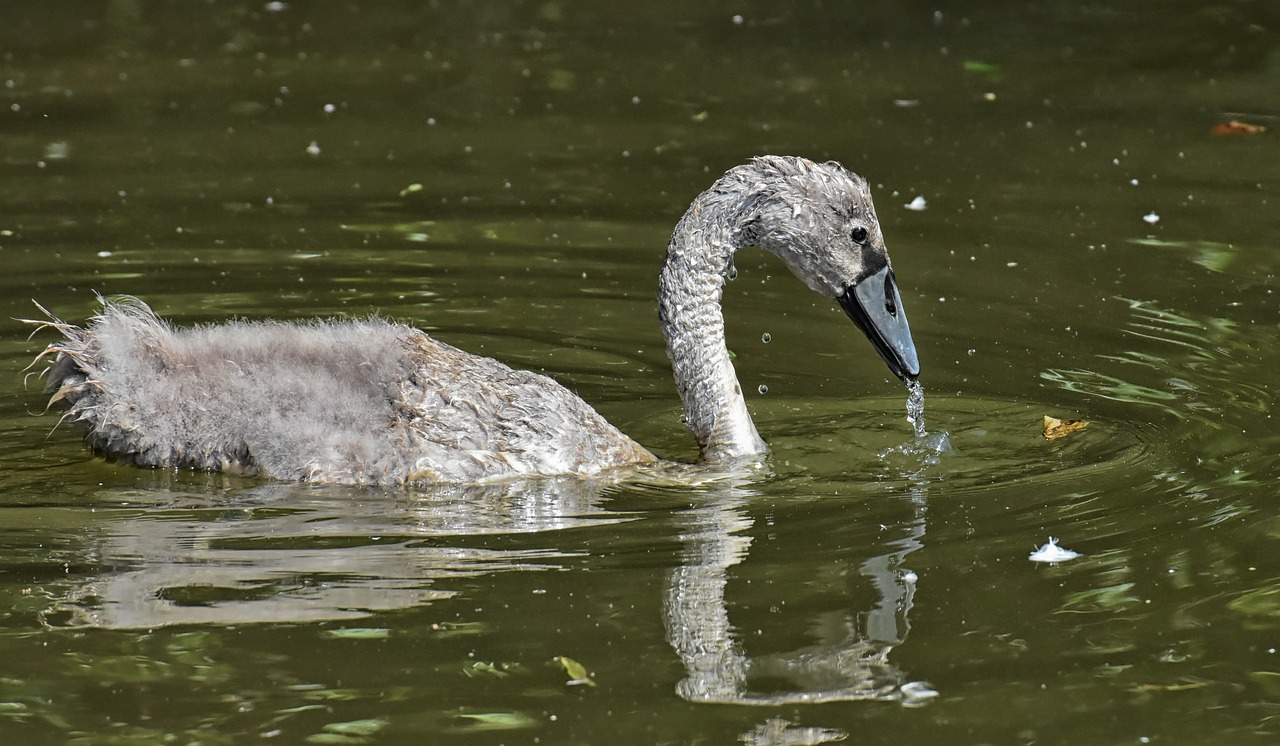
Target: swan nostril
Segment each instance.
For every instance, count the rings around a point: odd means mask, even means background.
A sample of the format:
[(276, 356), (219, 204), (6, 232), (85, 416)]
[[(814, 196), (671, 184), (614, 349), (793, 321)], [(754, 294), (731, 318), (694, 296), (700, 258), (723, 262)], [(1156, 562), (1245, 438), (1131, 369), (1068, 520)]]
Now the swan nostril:
[(884, 285), (885, 293), (885, 309), (890, 316), (897, 317), (897, 309), (895, 297), (896, 282), (891, 272)]

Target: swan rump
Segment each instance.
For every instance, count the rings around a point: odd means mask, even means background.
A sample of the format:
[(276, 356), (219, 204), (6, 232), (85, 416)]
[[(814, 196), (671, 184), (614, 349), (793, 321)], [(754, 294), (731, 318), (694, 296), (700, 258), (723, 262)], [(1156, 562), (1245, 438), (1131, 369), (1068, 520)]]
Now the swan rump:
[[(30, 323), (62, 333), (37, 359), (49, 358), (46, 376), (55, 402), (65, 404), (63, 419), (80, 423), (94, 449), (121, 461), (156, 467), (182, 467), (261, 475), (277, 479), (357, 484), (398, 484), (417, 481), (472, 482), (529, 475), (594, 475), (657, 458), (610, 424), (581, 399), (550, 379), (458, 350), (412, 328), (378, 319), (292, 323), (248, 320), (180, 330), (161, 320), (141, 300), (103, 300), (100, 312), (82, 329), (53, 317)], [(659, 318), (687, 424), (708, 463), (753, 458), (767, 449), (751, 419), (725, 341), (720, 297), (737, 249), (752, 246), (777, 254), (808, 287), (842, 305), (895, 375), (907, 383), (918, 377), (920, 367), (867, 182), (834, 162), (818, 164), (801, 158), (764, 156), (730, 170), (694, 200), (673, 233), (659, 279)]]
[(596, 474), (621, 465), (655, 460), (653, 455), (616, 429), (582, 400), (551, 379), (461, 351), (408, 326), (379, 319), (305, 322), (235, 321), (223, 325), (178, 329), (157, 317), (145, 303), (133, 298), (109, 299), (83, 329), (53, 318), (29, 322), (63, 334), (41, 354), (53, 360), (45, 372), (54, 402), (65, 402), (64, 419), (80, 423), (92, 448), (124, 462), (147, 466), (204, 469), (290, 480), (353, 484), (393, 484), (420, 481), (473, 481), (532, 474)]

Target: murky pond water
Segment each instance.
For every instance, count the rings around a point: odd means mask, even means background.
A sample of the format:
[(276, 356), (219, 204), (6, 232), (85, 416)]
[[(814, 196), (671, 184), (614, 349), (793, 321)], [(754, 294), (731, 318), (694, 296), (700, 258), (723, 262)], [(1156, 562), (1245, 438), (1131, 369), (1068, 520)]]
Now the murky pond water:
[[(32, 297), (69, 321), (92, 314), (95, 292), (137, 294), (176, 322), (380, 314), (414, 323), (452, 344), (555, 376), (660, 455), (693, 460), (655, 317), (656, 274), (672, 225), (692, 198), (728, 167), (767, 151), (837, 159), (870, 178), (923, 367), (925, 436), (914, 434), (901, 388), (836, 305), (811, 294), (770, 256), (743, 251), (725, 297), (730, 347), (770, 457), (762, 470), (730, 478), (626, 481), (538, 480), (482, 488), (338, 489), (117, 466), (87, 453), (74, 429), (39, 413), (46, 397), (21, 372), (45, 341), (14, 320), (0, 337), (0, 733), (3, 743), (818, 743), (1273, 743), (1280, 728), (1279, 429), (1270, 414), (1280, 380), (1280, 140), (1280, 17), (1270, 2), (992, 3), (968, 16), (914, 1), (864, 8), (538, 3), (64, 3), (5, 7), (0, 32), (0, 318), (32, 318)], [(1058, 565), (1028, 559), (1050, 537), (1083, 556)], [(1045, 414), (1090, 424), (1054, 441), (1040, 432)], [(1231, 119), (1268, 128), (1257, 133), (1214, 132)]]

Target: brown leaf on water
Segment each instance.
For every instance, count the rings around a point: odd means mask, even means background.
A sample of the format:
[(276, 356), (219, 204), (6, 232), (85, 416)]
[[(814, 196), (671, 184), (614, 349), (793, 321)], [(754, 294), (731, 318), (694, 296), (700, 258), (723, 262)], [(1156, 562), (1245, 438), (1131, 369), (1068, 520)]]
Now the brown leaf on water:
[(1088, 425), (1088, 421), (1084, 420), (1062, 420), (1046, 415), (1043, 417), (1043, 433), (1046, 440), (1053, 440), (1083, 429)]
[(1237, 120), (1232, 120), (1227, 122), (1221, 122), (1214, 125), (1211, 129), (1212, 134), (1217, 135), (1251, 135), (1264, 133), (1267, 129), (1263, 126)]

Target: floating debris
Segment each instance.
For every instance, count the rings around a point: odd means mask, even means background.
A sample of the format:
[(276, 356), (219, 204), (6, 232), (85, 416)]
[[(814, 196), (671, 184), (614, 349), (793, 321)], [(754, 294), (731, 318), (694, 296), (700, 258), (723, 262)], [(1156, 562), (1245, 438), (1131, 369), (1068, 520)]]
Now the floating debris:
[(1266, 132), (1266, 127), (1237, 120), (1229, 120), (1231, 121), (1215, 124), (1211, 129), (1211, 133), (1215, 135), (1254, 135)]
[(1053, 440), (1081, 430), (1088, 426), (1088, 421), (1079, 419), (1075, 420), (1061, 420), (1048, 415), (1043, 416), (1043, 434), (1046, 440)]
[(584, 665), (573, 659), (565, 656), (554, 656), (552, 661), (559, 664), (571, 679), (565, 683), (569, 686), (587, 685), (585, 686), (595, 687), (596, 683)]
[(1154, 225), (1160, 221), (1160, 216), (1153, 211), (1145, 215), (1144, 215), (1142, 219), (1149, 224)]
[(927, 200), (922, 196), (916, 196), (912, 201), (904, 205), (904, 208), (915, 211), (924, 211), (927, 207)]
[(1038, 548), (1029, 555), (1029, 559), (1034, 562), (1055, 563), (1065, 562), (1080, 557), (1080, 553), (1058, 546), (1058, 539), (1054, 537), (1049, 537), (1048, 543)]

